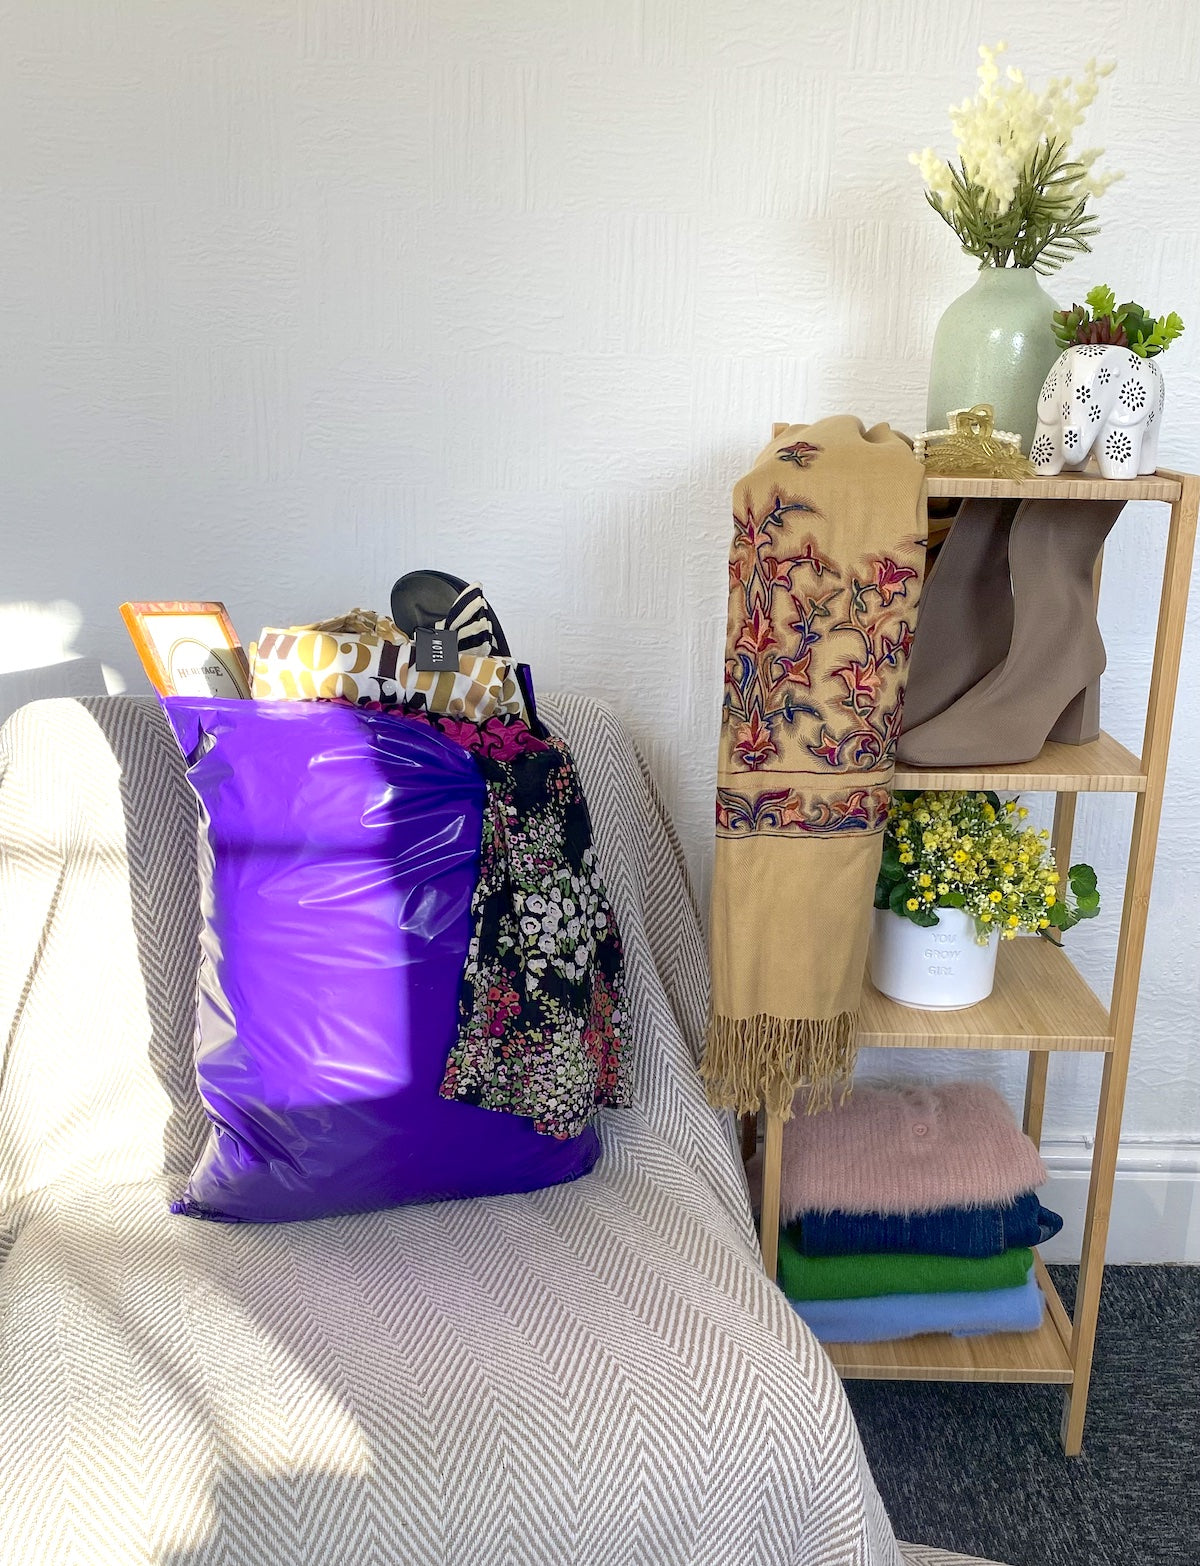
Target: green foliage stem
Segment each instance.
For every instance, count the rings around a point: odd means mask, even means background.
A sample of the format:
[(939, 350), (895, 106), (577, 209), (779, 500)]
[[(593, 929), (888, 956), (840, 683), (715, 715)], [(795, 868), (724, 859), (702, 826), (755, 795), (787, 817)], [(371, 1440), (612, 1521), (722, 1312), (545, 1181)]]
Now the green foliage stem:
[(1011, 202), (1003, 212), (998, 211), (995, 199), (969, 178), (964, 164), (949, 165), (954, 195), (949, 207), (933, 191), (926, 190), (926, 199), (942, 219), (955, 231), (965, 252), (989, 265), (1031, 267), (1042, 275), (1056, 270), (1077, 254), (1090, 251), (1089, 240), (1098, 232), (1099, 224), (1086, 212), (1087, 194), (1080, 191), (1079, 180), (1087, 173), (1083, 165), (1068, 158), (1066, 144), (1047, 139), (1042, 142), (1021, 173)]

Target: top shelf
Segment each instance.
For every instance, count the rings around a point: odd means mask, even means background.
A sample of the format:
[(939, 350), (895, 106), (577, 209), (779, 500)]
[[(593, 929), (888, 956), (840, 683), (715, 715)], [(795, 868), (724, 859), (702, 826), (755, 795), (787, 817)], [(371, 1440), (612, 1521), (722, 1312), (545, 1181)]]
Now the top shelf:
[(976, 498), (1134, 500), (1153, 500), (1171, 503), (1179, 498), (1181, 491), (1179, 479), (1175, 475), (1159, 472), (1129, 480), (1107, 480), (1094, 472), (1064, 473), (1054, 478), (1036, 477), (1023, 480), (931, 475), (926, 478), (929, 498)]
[[(1092, 458), (1084, 469), (1076, 472), (1065, 472), (1055, 477), (1035, 477), (1022, 480), (927, 475), (927, 491), (929, 498), (999, 498), (1032, 499), (1150, 500), (1173, 503), (1181, 498), (1183, 474), (1164, 469), (1130, 480), (1108, 480), (1102, 477)], [(775, 421), (772, 428), (773, 440), (790, 427), (788, 422)]]

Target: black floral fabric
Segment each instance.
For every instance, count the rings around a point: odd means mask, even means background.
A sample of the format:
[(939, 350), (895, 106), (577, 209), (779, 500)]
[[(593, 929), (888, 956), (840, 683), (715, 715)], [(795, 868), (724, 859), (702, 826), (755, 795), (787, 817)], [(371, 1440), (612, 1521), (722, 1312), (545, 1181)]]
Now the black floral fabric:
[(506, 721), (503, 743), (492, 731), (473, 744), (465, 734), (453, 736), (470, 746), (487, 782), (479, 880), (472, 904), (473, 929), (460, 992), (459, 1035), (449, 1057), (440, 1093), (445, 1097), (530, 1118), (541, 1133), (563, 1139), (582, 1133), (596, 1107), (629, 1103), (622, 1053), (626, 1026), (623, 958), (619, 932), (597, 865), (587, 807), (569, 750), (561, 740), (534, 737), (525, 725)]

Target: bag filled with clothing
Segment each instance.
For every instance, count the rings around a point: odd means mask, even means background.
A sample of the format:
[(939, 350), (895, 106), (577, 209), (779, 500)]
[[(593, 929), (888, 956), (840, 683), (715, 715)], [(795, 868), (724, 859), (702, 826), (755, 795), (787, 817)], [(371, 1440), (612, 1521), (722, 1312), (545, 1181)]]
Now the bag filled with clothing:
[(176, 696), (162, 701), (201, 807), (202, 934), (196, 1046), (197, 1081), (211, 1125), (209, 1140), (174, 1211), (228, 1222), (303, 1219), (399, 1204), (536, 1189), (579, 1177), (593, 1167), (600, 1147), (590, 1124), (570, 1136), (540, 1134), (531, 1103), (506, 1114), (445, 1092), (446, 1067), (458, 1044), (487, 793), (484, 775), (468, 751), (425, 721), (339, 702), (244, 701)]

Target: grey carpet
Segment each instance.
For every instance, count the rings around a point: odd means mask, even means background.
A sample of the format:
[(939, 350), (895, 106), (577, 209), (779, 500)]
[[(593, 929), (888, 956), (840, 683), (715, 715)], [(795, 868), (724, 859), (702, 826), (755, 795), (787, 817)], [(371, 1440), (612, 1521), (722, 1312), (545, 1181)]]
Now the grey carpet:
[[(1083, 1456), (1068, 1460), (1058, 1442), (1062, 1390), (1046, 1386), (851, 1381), (846, 1384), (873, 1471), (898, 1536), (1022, 1566), (1194, 1566), (1200, 1559), (1200, 1267), (1109, 1267), (1105, 1275)], [(1050, 1269), (1069, 1310), (1073, 1298), (1077, 1268)]]

